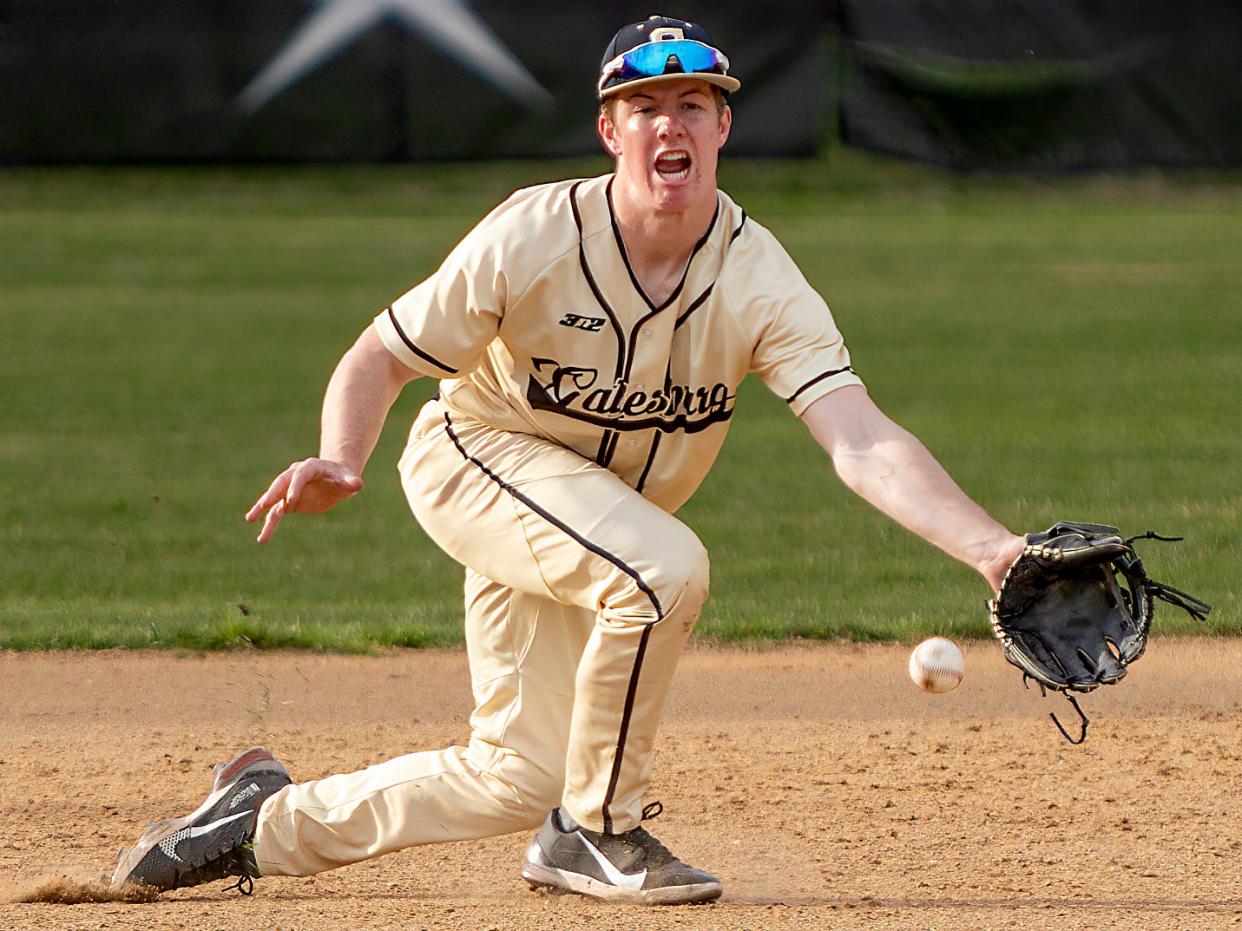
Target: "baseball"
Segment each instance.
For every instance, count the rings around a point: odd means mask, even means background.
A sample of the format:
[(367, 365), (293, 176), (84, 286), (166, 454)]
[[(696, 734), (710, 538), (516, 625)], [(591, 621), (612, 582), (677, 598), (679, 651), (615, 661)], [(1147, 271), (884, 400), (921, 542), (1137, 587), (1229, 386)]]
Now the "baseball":
[(950, 640), (942, 637), (933, 637), (923, 641), (912, 651), (908, 665), (909, 675), (913, 682), (926, 692), (941, 693), (951, 691), (959, 685), (964, 675), (964, 657), (958, 646)]

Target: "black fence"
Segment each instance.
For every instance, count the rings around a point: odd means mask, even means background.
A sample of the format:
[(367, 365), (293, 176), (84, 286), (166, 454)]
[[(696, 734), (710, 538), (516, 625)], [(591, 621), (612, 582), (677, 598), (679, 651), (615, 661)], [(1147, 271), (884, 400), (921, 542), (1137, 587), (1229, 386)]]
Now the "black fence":
[(845, 38), (839, 125), (843, 143), (961, 169), (1056, 170), (1130, 166), (1225, 166), (1242, 164), (1242, 6), (1234, 0), (1192, 0), (1180, 3), (1127, 0), (841, 0), (840, 23)]
[[(0, 162), (15, 163), (384, 161), (571, 155), (596, 151), (594, 79), (602, 49), (615, 29), (651, 11), (629, 2), (568, 3), (563, 0), (8, 0), (0, 0)], [(735, 129), (729, 150), (739, 155), (811, 155), (836, 131), (843, 143), (963, 169), (1042, 170), (1138, 165), (1234, 165), (1242, 163), (1242, 11), (1236, 3), (1067, 0), (773, 0), (760, 3), (680, 2), (668, 12), (709, 25), (745, 86), (734, 99)]]
[[(574, 3), (563, 0), (262, 0), (0, 0), (0, 159), (13, 162), (418, 160), (578, 154), (599, 151), (595, 136), (595, 79), (603, 50), (619, 25), (645, 17), (632, 3)], [(746, 95), (738, 95), (739, 124), (731, 146), (737, 153), (786, 155), (813, 153), (823, 140), (829, 112), (827, 12), (817, 0), (784, 0), (712, 14), (713, 3), (681, 3), (681, 16), (709, 18), (717, 40), (733, 56), (734, 70), (746, 79)]]

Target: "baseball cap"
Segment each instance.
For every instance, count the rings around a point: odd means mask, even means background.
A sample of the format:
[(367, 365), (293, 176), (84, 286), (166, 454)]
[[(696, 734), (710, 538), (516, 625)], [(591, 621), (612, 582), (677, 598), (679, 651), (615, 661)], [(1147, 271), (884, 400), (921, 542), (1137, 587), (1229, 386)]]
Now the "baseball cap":
[(728, 74), (729, 60), (715, 45), (704, 26), (674, 18), (652, 15), (645, 21), (626, 26), (617, 32), (604, 52), (597, 87), (600, 99), (636, 85), (693, 77), (720, 87), (727, 93), (739, 90), (742, 82)]

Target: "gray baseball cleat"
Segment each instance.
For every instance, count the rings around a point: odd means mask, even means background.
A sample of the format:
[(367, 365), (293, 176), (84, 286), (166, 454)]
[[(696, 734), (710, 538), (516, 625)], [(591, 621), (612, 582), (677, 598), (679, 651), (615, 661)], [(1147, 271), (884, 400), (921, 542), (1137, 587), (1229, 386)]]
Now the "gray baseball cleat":
[(287, 770), (265, 749), (251, 747), (224, 765), (215, 766), (212, 792), (198, 809), (186, 817), (153, 822), (131, 849), (121, 851), (111, 883), (115, 887), (127, 883), (149, 885), (162, 891), (197, 885), (229, 877), (239, 877), (236, 887), (244, 894), (250, 894), (259, 871), (250, 845), (254, 836), (259, 808), (268, 797), (291, 783)]
[(670, 905), (709, 902), (723, 894), (719, 878), (683, 863), (641, 826), (614, 836), (582, 828), (558, 808), (550, 813), (529, 848), (522, 873), (533, 889), (545, 888), (560, 892), (572, 892), (610, 901), (650, 905)]

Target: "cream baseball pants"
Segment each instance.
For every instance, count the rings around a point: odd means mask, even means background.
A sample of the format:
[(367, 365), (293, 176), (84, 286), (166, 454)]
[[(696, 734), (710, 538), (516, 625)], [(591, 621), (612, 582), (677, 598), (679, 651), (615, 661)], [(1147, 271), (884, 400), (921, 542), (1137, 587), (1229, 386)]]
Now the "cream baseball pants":
[(677, 519), (645, 499), (611, 472), (560, 445), (472, 422), (433, 399), (420, 411), (399, 468), (412, 512), (430, 537), (466, 567), (465, 631), (474, 702), (469, 745), (405, 755), (357, 772), (287, 787), (264, 802), (253, 848), (261, 874), (307, 875), (419, 844), (484, 837), (535, 827), (559, 803), (578, 823), (593, 830), (620, 833), (637, 825), (649, 780), (653, 742), (676, 663), (708, 592), (708, 556), (695, 534)]

